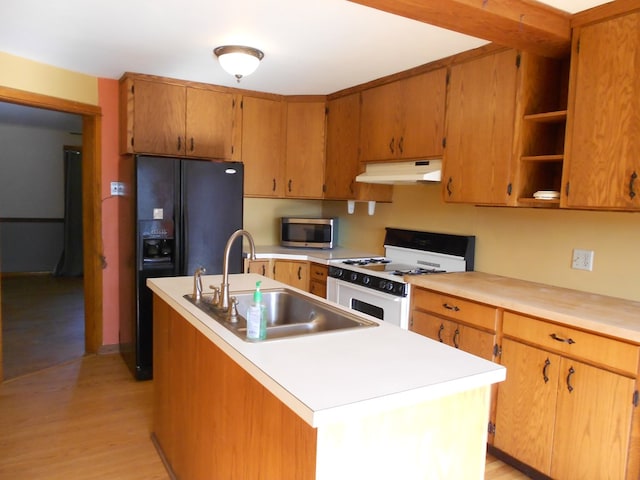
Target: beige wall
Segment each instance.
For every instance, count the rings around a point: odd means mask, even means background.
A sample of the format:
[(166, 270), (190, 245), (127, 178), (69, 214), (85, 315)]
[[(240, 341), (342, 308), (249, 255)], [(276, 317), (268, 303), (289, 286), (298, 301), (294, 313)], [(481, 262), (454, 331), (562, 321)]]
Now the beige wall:
[(256, 245), (277, 245), (279, 242), (279, 218), (285, 216), (322, 216), (322, 202), (310, 200), (272, 199), (245, 198), (244, 203), (244, 228), (250, 232), (254, 238)]
[(98, 78), (66, 70), (21, 58), (4, 52), (0, 52), (0, 85), (30, 92), (93, 105), (98, 105)]
[[(389, 204), (377, 204), (375, 214), (368, 217), (366, 204), (357, 204), (355, 214), (346, 215), (346, 202), (326, 202), (323, 214), (341, 217), (341, 246), (369, 249), (374, 253), (383, 253), (384, 226), (450, 233), (477, 235), (475, 270), (596, 293), (640, 301), (640, 213), (624, 213), (521, 208), (494, 208), (444, 204), (440, 195), (441, 184), (424, 185), (394, 186), (393, 202)], [(570, 269), (572, 248), (595, 250), (593, 272)]]

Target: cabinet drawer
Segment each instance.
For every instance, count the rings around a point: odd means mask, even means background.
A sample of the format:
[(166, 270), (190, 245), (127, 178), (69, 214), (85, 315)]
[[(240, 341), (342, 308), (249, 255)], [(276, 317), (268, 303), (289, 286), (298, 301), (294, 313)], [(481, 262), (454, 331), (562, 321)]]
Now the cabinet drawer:
[(426, 310), (439, 315), (483, 328), (488, 330), (495, 331), (498, 312), (497, 308), (452, 296), (417, 288), (413, 291), (413, 309), (419, 309)]
[(566, 326), (555, 324), (510, 312), (504, 312), (503, 323), (503, 334), (507, 336), (540, 346), (546, 349), (589, 361), (595, 364), (636, 376), (638, 365), (640, 347), (621, 341), (586, 332)]
[(311, 263), (310, 270), (310, 279), (315, 280), (321, 282), (326, 282), (328, 271), (328, 266), (314, 263)]

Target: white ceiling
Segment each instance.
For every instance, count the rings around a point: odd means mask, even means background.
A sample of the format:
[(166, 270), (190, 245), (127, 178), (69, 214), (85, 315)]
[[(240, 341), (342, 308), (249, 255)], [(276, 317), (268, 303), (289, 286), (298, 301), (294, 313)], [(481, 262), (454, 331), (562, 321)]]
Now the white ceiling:
[[(186, 0), (116, 0), (88, 2), (84, 0), (2, 0), (0, 7), (0, 51), (54, 66), (99, 77), (117, 79), (126, 71), (150, 74), (228, 86), (238, 86), (234, 78), (222, 71), (212, 51), (217, 45), (242, 44), (262, 49), (265, 55), (256, 73), (241, 79), (240, 88), (283, 94), (327, 94), (483, 45), (486, 41), (434, 27), (423, 23), (379, 11), (344, 0), (228, 0), (224, 1)], [(573, 14), (610, 0), (543, 0), (547, 4)]]

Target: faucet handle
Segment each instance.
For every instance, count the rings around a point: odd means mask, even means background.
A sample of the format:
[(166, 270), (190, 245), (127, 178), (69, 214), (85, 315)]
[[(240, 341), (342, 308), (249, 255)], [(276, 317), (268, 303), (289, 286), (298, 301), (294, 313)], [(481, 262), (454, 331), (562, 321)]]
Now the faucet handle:
[(237, 308), (238, 300), (235, 296), (231, 296), (230, 300), (229, 321), (232, 323), (236, 323), (238, 320), (238, 315)]
[(212, 290), (213, 295), (211, 301), (212, 305), (217, 306), (219, 305), (220, 301), (220, 288), (212, 285), (209, 286)]

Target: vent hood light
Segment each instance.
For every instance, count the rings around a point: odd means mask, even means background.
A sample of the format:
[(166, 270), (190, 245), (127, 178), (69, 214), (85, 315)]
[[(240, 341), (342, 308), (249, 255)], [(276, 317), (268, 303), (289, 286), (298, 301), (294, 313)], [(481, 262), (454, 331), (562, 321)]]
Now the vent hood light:
[(369, 183), (392, 184), (408, 184), (422, 182), (439, 182), (441, 179), (441, 174), (442, 160), (421, 160), (417, 161), (392, 163), (372, 163), (366, 164), (366, 171), (356, 177), (356, 182)]

